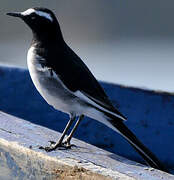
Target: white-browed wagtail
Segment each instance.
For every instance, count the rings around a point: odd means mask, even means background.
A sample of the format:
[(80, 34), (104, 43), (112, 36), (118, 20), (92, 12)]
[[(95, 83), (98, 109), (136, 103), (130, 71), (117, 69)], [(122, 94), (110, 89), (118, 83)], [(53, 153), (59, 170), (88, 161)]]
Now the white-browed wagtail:
[[(31, 8), (23, 12), (7, 13), (8, 15), (18, 17), (20, 18), (31, 28), (33, 35), (31, 46), (28, 52), (27, 63), (32, 80), (36, 88), (49, 105), (53, 106), (56, 109), (69, 114), (70, 115), (70, 119), (60, 139), (56, 143), (52, 143), (50, 146), (43, 148), (47, 151), (51, 151), (63, 146), (64, 147), (70, 147), (70, 141), (75, 130), (84, 116), (90, 117), (102, 123), (116, 131), (124, 137), (144, 159), (149, 166), (159, 169), (164, 170), (163, 166), (153, 153), (145, 147), (129, 129), (125, 126), (124, 122), (126, 119), (112, 104), (105, 93), (103, 89), (88, 68), (83, 62), (72, 50), (65, 42), (63, 38), (59, 24), (53, 12), (45, 8)], [(79, 117), (73, 129), (65, 141), (63, 141), (66, 134), (76, 117)]]

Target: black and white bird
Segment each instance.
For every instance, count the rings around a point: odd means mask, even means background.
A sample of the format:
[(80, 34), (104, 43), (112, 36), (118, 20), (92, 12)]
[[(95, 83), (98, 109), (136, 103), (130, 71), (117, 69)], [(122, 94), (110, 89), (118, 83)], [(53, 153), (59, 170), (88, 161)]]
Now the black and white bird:
[[(33, 36), (31, 46), (28, 52), (27, 61), (28, 66), (31, 78), (36, 88), (49, 105), (53, 106), (56, 109), (69, 114), (70, 115), (70, 119), (60, 139), (55, 143), (51, 143), (50, 146), (43, 148), (47, 151), (52, 151), (59, 147), (70, 147), (70, 141), (75, 130), (84, 116), (90, 117), (102, 123), (116, 131), (126, 139), (143, 158), (149, 166), (162, 170), (164, 170), (163, 166), (153, 153), (145, 147), (129, 129), (125, 126), (124, 122), (126, 119), (112, 104), (103, 89), (88, 68), (83, 62), (64, 41), (59, 24), (53, 12), (45, 8), (36, 8), (31, 8), (23, 12), (7, 13), (7, 15), (21, 18), (32, 30)], [(76, 117), (79, 117), (73, 129), (67, 138), (63, 141), (66, 134)]]

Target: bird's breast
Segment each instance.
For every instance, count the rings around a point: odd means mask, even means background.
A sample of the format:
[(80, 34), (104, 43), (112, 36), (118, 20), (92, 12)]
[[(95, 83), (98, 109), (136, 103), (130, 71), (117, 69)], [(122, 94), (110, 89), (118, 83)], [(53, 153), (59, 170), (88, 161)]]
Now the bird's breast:
[(75, 102), (79, 100), (64, 86), (64, 85), (55, 72), (50, 68), (42, 65), (42, 61), (44, 61), (44, 59), (36, 54), (35, 49), (31, 47), (28, 52), (27, 59), (27, 63), (30, 75), (33, 82), (36, 88), (42, 96), (47, 102), (47, 103), (51, 105), (57, 109), (62, 111), (65, 112), (70, 112), (75, 111), (75, 104), (80, 104)]

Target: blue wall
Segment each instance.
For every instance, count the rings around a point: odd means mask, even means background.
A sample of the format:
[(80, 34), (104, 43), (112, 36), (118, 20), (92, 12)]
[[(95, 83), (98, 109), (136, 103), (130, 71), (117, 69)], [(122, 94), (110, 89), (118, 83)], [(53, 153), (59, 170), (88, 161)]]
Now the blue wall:
[[(113, 103), (129, 120), (125, 123), (148, 148), (156, 154), (158, 158), (170, 168), (173, 169), (174, 165), (174, 144), (172, 139), (174, 138), (174, 95), (167, 93), (163, 93), (144, 90), (134, 88), (124, 87), (117, 85), (105, 83), (100, 83), (103, 87)], [(3, 67), (0, 67), (0, 110), (40, 125), (62, 132), (68, 120), (68, 115), (55, 110), (46, 103), (36, 90), (31, 81), (28, 71), (24, 69)], [(96, 121), (86, 117), (80, 125), (77, 132), (75, 133), (75, 137), (79, 139), (128, 158), (142, 162), (141, 158), (123, 138), (118, 134), (104, 125)]]

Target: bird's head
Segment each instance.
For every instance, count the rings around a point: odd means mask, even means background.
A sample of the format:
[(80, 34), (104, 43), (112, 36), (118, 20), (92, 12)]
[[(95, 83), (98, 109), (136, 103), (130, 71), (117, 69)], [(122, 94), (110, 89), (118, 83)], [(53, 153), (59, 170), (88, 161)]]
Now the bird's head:
[[(36, 8), (32, 8), (25, 10), (27, 11), (19, 12), (7, 13), (7, 15), (21, 18), (32, 30), (34, 34), (35, 34), (38, 36), (47, 36), (47, 37), (55, 35), (58, 33), (60, 33), (61, 35), (59, 24), (54, 14), (51, 10), (45, 8), (35, 7)], [(56, 34), (54, 34), (55, 32)]]

